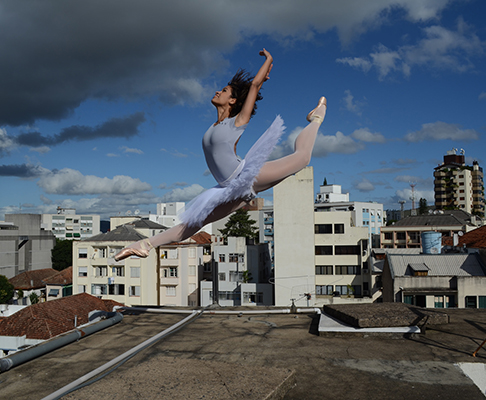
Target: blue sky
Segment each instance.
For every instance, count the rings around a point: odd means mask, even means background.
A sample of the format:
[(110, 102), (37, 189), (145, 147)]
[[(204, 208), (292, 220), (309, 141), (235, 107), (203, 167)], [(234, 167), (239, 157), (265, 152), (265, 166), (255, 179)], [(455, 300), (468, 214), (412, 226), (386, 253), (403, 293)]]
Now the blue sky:
[[(381, 201), (386, 209), (399, 208), (398, 200), (406, 200), (405, 208), (411, 208), (411, 182), (415, 183), (416, 200), (423, 197), (433, 205), (433, 170), (451, 148), (464, 149), (468, 165), (475, 160), (485, 167), (486, 65), (486, 3), (482, 0), (323, 0), (173, 1), (84, 0), (63, 2), (0, 0), (0, 221), (7, 212), (54, 213), (57, 206), (76, 208), (78, 213), (100, 214), (103, 218), (135, 211), (155, 213), (158, 201), (187, 201), (215, 183), (205, 164), (201, 146), (202, 135), (217, 116), (210, 102), (214, 91), (224, 86), (239, 67), (256, 73), (263, 60), (258, 53), (264, 46), (275, 58), (270, 80), (263, 85), (263, 100), (238, 145), (238, 152), (242, 157), (278, 114), (286, 121), (286, 135), (272, 156), (287, 155), (307, 115), (322, 94), (328, 98), (328, 111), (317, 140), (311, 164), (315, 172), (316, 192), (325, 177), (329, 183), (340, 184), (353, 201)], [(272, 201), (272, 190), (262, 195), (269, 205)]]

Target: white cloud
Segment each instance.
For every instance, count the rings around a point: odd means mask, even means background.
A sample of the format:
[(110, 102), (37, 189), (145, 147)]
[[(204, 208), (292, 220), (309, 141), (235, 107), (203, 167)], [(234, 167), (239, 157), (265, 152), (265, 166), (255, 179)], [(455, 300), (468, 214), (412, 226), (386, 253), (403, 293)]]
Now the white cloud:
[(356, 101), (350, 90), (345, 90), (345, 96), (343, 99), (343, 101), (347, 110), (361, 116), (364, 103), (363, 101)]
[(376, 188), (375, 187), (368, 179), (364, 178), (363, 179), (363, 180), (354, 184), (354, 186), (358, 191), (363, 192), (369, 192), (374, 190)]
[(184, 188), (177, 188), (162, 196), (161, 201), (164, 202), (173, 202), (178, 201), (183, 202), (187, 202), (191, 200), (198, 195), (206, 190), (200, 185), (198, 184), (194, 184)]
[(370, 132), (368, 128), (361, 128), (356, 130), (350, 135), (355, 139), (360, 140), (364, 142), (377, 143), (385, 143), (386, 141), (385, 137), (380, 133), (376, 133)]
[(43, 175), (38, 182), (38, 186), (42, 188), (45, 192), (50, 194), (73, 195), (100, 194), (132, 194), (147, 191), (151, 189), (150, 185), (137, 179), (126, 176), (116, 176), (111, 179), (104, 177), (105, 178), (89, 175), (84, 175), (80, 172), (76, 170), (65, 168), (66, 169), (52, 171)]
[[(346, 154), (353, 154), (364, 149), (364, 145), (355, 141), (349, 136), (345, 136), (342, 132), (338, 131), (335, 135), (325, 135), (318, 133), (313, 150), (312, 157), (324, 157), (331, 153)], [(285, 140), (276, 146), (269, 159), (275, 159), (283, 157), (289, 154), (293, 153), (296, 138), (304, 128), (298, 127), (293, 130)]]
[(6, 130), (2, 128), (0, 128), (0, 157), (4, 152), (7, 153), (15, 147), (15, 143), (8, 135)]
[(376, 68), (380, 81), (393, 72), (399, 72), (406, 76), (410, 75), (412, 67), (421, 66), (436, 69), (445, 69), (461, 73), (475, 68), (471, 60), (472, 56), (484, 54), (486, 45), (460, 18), (457, 25), (457, 30), (453, 31), (437, 25), (423, 28), (423, 38), (413, 45), (400, 46), (395, 50), (391, 50), (381, 43), (377, 45), (375, 51), (369, 54), (369, 57), (350, 57), (338, 59), (336, 61), (367, 72), (372, 68)]
[(409, 133), (405, 135), (404, 140), (411, 142), (419, 142), (427, 140), (443, 140), (466, 141), (479, 139), (479, 133), (473, 129), (461, 129), (460, 125), (447, 123), (439, 121), (436, 122), (423, 124), (421, 130)]
[(135, 148), (130, 148), (126, 146), (123, 146), (119, 148), (125, 153), (142, 154), (143, 154), (143, 151), (139, 149)]
[(36, 147), (30, 148), (30, 151), (34, 151), (39, 153), (40, 154), (44, 154), (48, 153), (51, 149), (47, 146), (39, 146), (41, 147)]
[[(419, 190), (418, 191), (416, 187), (413, 194), (415, 199), (415, 208), (418, 209), (419, 201), (421, 198), (425, 198), (429, 205), (433, 205), (435, 201), (434, 194), (434, 190)], [(397, 190), (395, 196), (400, 200), (405, 200), (409, 204), (411, 209), (411, 205), (412, 189), (404, 189), (402, 190)]]
[(175, 157), (180, 158), (187, 158), (188, 156), (188, 154), (182, 153), (177, 150), (174, 149), (170, 150), (170, 151), (164, 148), (161, 148), (161, 151), (165, 152)]

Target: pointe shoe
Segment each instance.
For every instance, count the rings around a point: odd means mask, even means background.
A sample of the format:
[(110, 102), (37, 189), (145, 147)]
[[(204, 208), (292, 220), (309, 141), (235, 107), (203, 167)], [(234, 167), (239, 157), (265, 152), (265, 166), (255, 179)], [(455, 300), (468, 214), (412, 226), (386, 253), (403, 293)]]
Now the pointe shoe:
[(153, 247), (148, 238), (140, 241), (140, 248), (135, 248), (127, 247), (123, 249), (114, 256), (115, 261), (120, 261), (124, 259), (133, 255), (137, 256), (141, 258), (145, 258), (149, 256), (150, 251)]
[(316, 115), (314, 116), (315, 111), (321, 106), (323, 106), (327, 107), (327, 101), (325, 97), (321, 97), (316, 108), (313, 109), (307, 116), (307, 121), (312, 122), (314, 118), (319, 117), (322, 121), (323, 117)]

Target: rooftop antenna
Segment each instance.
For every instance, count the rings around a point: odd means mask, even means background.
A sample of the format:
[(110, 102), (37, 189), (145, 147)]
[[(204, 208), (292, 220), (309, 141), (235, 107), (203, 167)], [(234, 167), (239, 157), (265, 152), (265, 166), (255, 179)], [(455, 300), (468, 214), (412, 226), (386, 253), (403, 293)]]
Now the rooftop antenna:
[(416, 185), (416, 183), (415, 182), (411, 182), (410, 185), (412, 191), (412, 195), (411, 195), (410, 199), (412, 202), (412, 206), (411, 215), (416, 215), (415, 204), (415, 194), (414, 189)]

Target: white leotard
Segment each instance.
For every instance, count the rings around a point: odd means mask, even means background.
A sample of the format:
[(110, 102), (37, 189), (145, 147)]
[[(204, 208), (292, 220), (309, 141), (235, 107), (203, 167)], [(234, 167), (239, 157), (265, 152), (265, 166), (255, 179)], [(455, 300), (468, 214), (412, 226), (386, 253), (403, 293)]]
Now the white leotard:
[(246, 128), (248, 124), (238, 127), (235, 126), (235, 117), (231, 118), (227, 118), (217, 125), (213, 125), (208, 129), (203, 138), (202, 144), (207, 164), (212, 174), (220, 186), (226, 186), (235, 177), (239, 174), (243, 167), (244, 163), (235, 153), (235, 145), (239, 138)]

